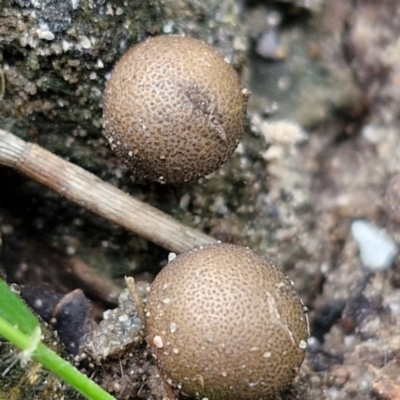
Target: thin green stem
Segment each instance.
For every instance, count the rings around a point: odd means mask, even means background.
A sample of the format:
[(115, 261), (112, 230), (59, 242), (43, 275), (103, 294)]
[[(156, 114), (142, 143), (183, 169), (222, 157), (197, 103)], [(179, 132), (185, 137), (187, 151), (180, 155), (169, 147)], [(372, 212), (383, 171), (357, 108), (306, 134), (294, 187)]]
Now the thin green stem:
[(80, 393), (88, 399), (93, 400), (115, 400), (115, 398), (106, 392), (99, 386), (58, 355), (44, 344), (37, 341), (33, 334), (31, 337), (24, 334), (6, 320), (0, 316), (0, 335), (12, 343), (17, 347), (22, 350), (25, 357), (32, 356), (33, 359), (41, 363), (47, 369), (56, 375), (76, 389)]

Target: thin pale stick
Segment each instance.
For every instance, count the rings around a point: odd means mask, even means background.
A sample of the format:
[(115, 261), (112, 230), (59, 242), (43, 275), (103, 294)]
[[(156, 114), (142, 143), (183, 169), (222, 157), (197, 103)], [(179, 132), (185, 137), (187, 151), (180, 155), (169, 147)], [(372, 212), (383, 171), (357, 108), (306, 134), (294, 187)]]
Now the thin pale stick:
[(143, 300), (139, 292), (135, 279), (132, 277), (125, 277), (125, 282), (128, 288), (131, 297), (135, 305), (137, 313), (143, 327), (145, 327), (146, 323)]
[(37, 145), (25, 142), (9, 132), (0, 129), (0, 164), (8, 166), (52, 189), (70, 200), (91, 211), (171, 251), (180, 253), (195, 246), (217, 241), (215, 239), (195, 229), (185, 226), (159, 210), (130, 196), (109, 184), (102, 181), (94, 175), (79, 167), (66, 161)]
[(1, 66), (0, 67), (0, 102), (1, 102), (5, 93), (5, 78), (4, 73)]

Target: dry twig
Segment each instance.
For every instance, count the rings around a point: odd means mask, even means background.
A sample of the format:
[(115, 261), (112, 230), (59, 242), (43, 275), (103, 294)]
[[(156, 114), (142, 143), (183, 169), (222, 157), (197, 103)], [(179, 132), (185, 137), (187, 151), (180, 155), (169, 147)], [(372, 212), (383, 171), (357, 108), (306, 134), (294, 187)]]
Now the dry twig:
[(0, 67), (0, 103), (5, 93), (5, 78), (4, 73), (1, 66)]
[(146, 322), (144, 307), (143, 300), (139, 292), (135, 279), (132, 277), (125, 277), (125, 282), (136, 309), (139, 318), (143, 327), (147, 326), (146, 325), (145, 320)]
[(8, 166), (52, 189), (70, 200), (91, 211), (113, 222), (146, 238), (171, 251), (180, 253), (195, 246), (215, 241), (215, 239), (195, 229), (185, 226), (157, 209), (131, 197), (127, 194), (109, 184), (104, 182), (92, 174), (83, 169), (60, 158), (37, 145), (25, 142), (9, 132), (0, 129), (0, 164)]

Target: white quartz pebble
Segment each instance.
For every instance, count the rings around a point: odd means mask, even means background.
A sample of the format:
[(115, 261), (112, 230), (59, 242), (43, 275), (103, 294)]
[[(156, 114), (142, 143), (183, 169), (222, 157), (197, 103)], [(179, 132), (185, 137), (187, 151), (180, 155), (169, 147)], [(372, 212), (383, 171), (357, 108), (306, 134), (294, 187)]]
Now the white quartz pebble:
[(351, 230), (353, 237), (356, 241), (360, 249), (360, 258), (365, 268), (373, 272), (386, 270), (391, 266), (398, 251), (398, 246), (385, 232), (368, 221), (362, 220), (357, 220), (352, 223)]

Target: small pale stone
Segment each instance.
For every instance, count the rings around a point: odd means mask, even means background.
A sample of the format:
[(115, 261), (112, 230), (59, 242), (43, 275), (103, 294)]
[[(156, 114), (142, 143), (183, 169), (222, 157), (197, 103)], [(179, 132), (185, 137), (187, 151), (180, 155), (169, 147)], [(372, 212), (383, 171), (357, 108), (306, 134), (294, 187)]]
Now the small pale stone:
[(163, 342), (161, 337), (159, 336), (155, 336), (153, 340), (154, 345), (158, 348), (163, 348)]
[(368, 221), (361, 220), (357, 220), (352, 223), (351, 229), (352, 234), (360, 249), (360, 258), (365, 268), (371, 271), (382, 271), (387, 269), (391, 266), (398, 251), (398, 246), (386, 233)]

